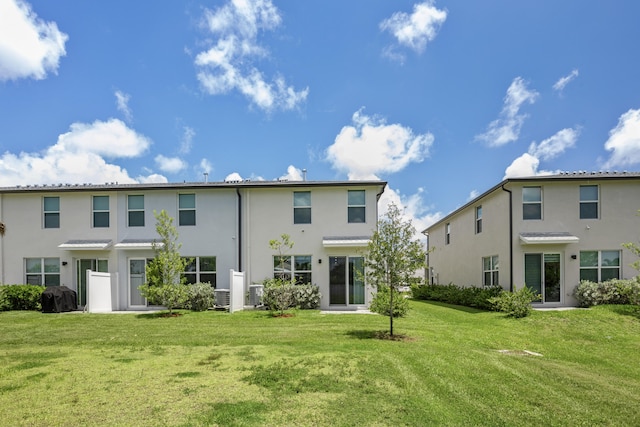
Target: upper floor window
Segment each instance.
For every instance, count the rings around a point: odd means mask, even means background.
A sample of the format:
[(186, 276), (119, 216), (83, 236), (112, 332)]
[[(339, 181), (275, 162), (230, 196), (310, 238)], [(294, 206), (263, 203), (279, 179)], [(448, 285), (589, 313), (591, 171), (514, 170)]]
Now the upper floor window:
[(294, 219), (294, 224), (311, 224), (311, 191), (300, 191), (293, 193)]
[(482, 231), (482, 206), (478, 206), (475, 210), (475, 230), (476, 234), (481, 233)]
[(523, 187), (523, 220), (537, 220), (542, 219), (542, 194), (541, 187)]
[(446, 223), (445, 228), (445, 244), (449, 244), (450, 242), (451, 230), (450, 223)]
[(179, 226), (196, 226), (196, 198), (195, 194), (179, 194)]
[(183, 274), (188, 284), (203, 283), (210, 283), (215, 289), (216, 285), (216, 256), (208, 257), (201, 257), (196, 257), (190, 258)]
[(365, 216), (366, 212), (365, 207), (365, 190), (348, 190), (348, 223), (365, 223)]
[(109, 196), (93, 196), (92, 206), (93, 210), (93, 227), (102, 228), (109, 227)]
[(60, 262), (59, 258), (25, 258), (25, 278), (27, 284), (50, 286), (60, 286)]
[(580, 185), (580, 219), (598, 219), (599, 190), (598, 185)]
[(128, 221), (128, 225), (131, 227), (143, 227), (145, 224), (144, 197), (143, 195), (128, 195), (127, 199)]
[(499, 258), (496, 254), (496, 256), (484, 257), (482, 258), (483, 266), (483, 286), (499, 286)]
[(273, 277), (287, 280), (294, 280), (296, 285), (306, 284), (311, 283), (312, 256), (308, 255), (297, 255), (293, 256), (274, 256), (273, 260), (274, 272)]
[(607, 280), (620, 278), (620, 251), (615, 250), (611, 251), (580, 251), (580, 280), (588, 280), (594, 282), (602, 282)]
[(44, 228), (60, 228), (60, 201), (59, 197), (44, 197), (43, 203), (44, 219)]

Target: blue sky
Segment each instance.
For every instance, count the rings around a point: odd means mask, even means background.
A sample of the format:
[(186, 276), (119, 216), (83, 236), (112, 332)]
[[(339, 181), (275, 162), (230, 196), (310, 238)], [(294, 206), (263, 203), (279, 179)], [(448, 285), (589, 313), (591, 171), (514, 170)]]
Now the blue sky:
[(222, 0), (151, 3), (114, 0), (106, 2), (0, 0), (0, 186), (53, 183), (160, 182), (202, 181), (206, 171), (210, 182), (231, 179), (302, 179), (304, 168), (308, 180), (381, 179), (389, 182), (383, 203), (393, 201), (403, 206), (419, 230), (507, 177), (580, 170), (640, 170), (640, 58), (638, 54), (640, 2), (632, 1), (441, 1), (367, 0), (333, 1)]

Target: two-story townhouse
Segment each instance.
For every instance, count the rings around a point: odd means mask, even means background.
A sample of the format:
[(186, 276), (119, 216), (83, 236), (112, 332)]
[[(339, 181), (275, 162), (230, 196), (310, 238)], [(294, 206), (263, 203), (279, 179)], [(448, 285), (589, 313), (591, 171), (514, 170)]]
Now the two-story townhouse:
[(577, 172), (552, 175), (505, 179), (487, 191), (444, 217), (425, 230), (431, 250), (428, 257), (430, 283), (442, 284), (453, 283), (460, 286), (485, 286), (498, 285), (509, 291), (527, 285), (543, 297), (535, 305), (550, 307), (575, 306), (577, 302), (573, 294), (576, 287), (583, 279), (602, 281), (613, 278), (631, 278), (639, 273), (629, 265), (636, 260), (634, 255), (621, 247), (622, 242), (640, 242), (640, 173), (614, 172)]
[[(288, 259), (291, 274), (320, 287), (323, 308), (358, 308), (368, 304), (368, 291), (364, 293), (364, 284), (356, 283), (354, 270), (346, 267), (342, 280), (331, 265), (359, 265), (362, 250), (375, 229), (377, 221), (377, 200), (387, 184), (380, 181), (311, 182), (307, 181), (242, 181), (217, 183), (135, 184), (24, 186), (0, 189), (0, 221), (4, 234), (0, 234), (0, 283), (29, 283), (51, 285), (65, 285), (77, 292), (80, 307), (87, 303), (86, 270), (111, 273), (111, 305), (114, 310), (147, 309), (147, 303), (137, 289), (145, 280), (145, 265), (154, 255), (152, 244), (157, 237), (154, 211), (167, 210), (177, 228), (182, 255), (191, 260), (184, 275), (190, 283), (207, 282), (220, 289), (229, 289), (229, 270), (242, 271), (246, 275), (245, 288), (274, 275), (274, 254), (268, 242), (284, 233), (291, 235), (295, 245)], [(344, 289), (344, 298), (335, 297), (338, 287)], [(359, 297), (350, 296), (356, 288)]]

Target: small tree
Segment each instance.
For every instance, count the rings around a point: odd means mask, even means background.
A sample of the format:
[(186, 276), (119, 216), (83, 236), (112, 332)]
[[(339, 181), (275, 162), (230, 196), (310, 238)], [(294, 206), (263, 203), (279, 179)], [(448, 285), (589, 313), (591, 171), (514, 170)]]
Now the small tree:
[(282, 234), (279, 240), (274, 238), (268, 242), (271, 249), (278, 252), (278, 260), (279, 270), (275, 277), (265, 280), (265, 289), (263, 297), (264, 302), (272, 312), (276, 312), (281, 316), (285, 313), (283, 312), (293, 305), (295, 301), (294, 288), (295, 279), (292, 277), (287, 278), (285, 271), (285, 253), (293, 247), (294, 243), (288, 234)]
[(415, 237), (415, 230), (410, 220), (403, 220), (400, 210), (395, 204), (390, 204), (386, 216), (378, 221), (378, 226), (369, 243), (365, 257), (365, 265), (368, 282), (376, 288), (377, 292), (371, 305), (371, 310), (377, 313), (388, 316), (390, 320), (390, 335), (393, 336), (393, 318), (405, 316), (408, 309), (408, 303), (398, 291), (397, 286), (408, 285), (415, 281), (415, 275), (417, 271), (425, 267), (426, 253), (422, 244)]
[(146, 266), (146, 283), (139, 288), (143, 296), (152, 303), (168, 307), (170, 315), (173, 309), (183, 307), (189, 299), (189, 289), (186, 284), (186, 279), (182, 274), (185, 270), (188, 260), (180, 256), (179, 250), (182, 244), (177, 243), (178, 235), (172, 219), (164, 209), (158, 213), (154, 210), (154, 216), (156, 220), (156, 231), (160, 237), (159, 241), (153, 241), (153, 248), (155, 256)]

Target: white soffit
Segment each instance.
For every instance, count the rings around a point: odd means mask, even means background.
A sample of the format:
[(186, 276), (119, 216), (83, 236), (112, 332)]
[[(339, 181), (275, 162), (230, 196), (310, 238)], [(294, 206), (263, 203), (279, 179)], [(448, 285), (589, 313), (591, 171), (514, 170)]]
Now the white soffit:
[(158, 242), (152, 239), (125, 239), (120, 242), (114, 245), (114, 249), (127, 250), (149, 250), (153, 249), (154, 241), (157, 246), (163, 246), (163, 242)]
[(105, 250), (111, 246), (113, 240), (70, 240), (59, 245), (58, 244), (58, 248), (65, 250)]
[(359, 236), (357, 237), (323, 237), (323, 247), (366, 247), (371, 239), (366, 236)]
[(564, 244), (575, 243), (579, 242), (579, 238), (567, 232), (540, 232), (538, 233), (520, 233), (520, 239), (522, 244)]

